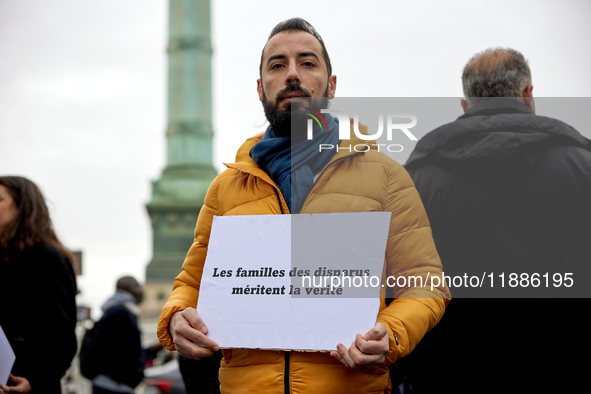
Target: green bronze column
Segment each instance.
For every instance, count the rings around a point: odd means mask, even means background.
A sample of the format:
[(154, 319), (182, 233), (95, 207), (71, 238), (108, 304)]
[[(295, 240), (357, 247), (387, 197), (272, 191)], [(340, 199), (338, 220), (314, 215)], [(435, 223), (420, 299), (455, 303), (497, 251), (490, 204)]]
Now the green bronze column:
[[(167, 149), (167, 164), (160, 178), (153, 182), (152, 198), (147, 207), (153, 230), (153, 257), (146, 269), (147, 298), (145, 304), (159, 303), (161, 308), (169, 294), (174, 277), (180, 273), (183, 260), (192, 242), (196, 220), (207, 190), (216, 173), (212, 163), (212, 142), (213, 138), (212, 119), (212, 91), (211, 62), (212, 54), (210, 24), (210, 0), (170, 0), (168, 55), (168, 122), (166, 131)], [(149, 299), (151, 292), (157, 300)], [(153, 308), (146, 304), (144, 310)]]

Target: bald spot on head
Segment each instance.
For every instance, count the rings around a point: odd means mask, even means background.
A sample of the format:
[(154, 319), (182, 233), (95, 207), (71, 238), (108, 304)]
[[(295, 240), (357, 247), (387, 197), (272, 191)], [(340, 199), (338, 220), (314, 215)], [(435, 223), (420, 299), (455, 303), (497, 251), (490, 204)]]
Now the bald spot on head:
[(511, 60), (514, 56), (514, 55), (504, 50), (498, 49), (491, 52), (485, 53), (477, 57), (470, 62), (466, 67), (469, 71), (475, 71), (482, 74), (487, 74)]

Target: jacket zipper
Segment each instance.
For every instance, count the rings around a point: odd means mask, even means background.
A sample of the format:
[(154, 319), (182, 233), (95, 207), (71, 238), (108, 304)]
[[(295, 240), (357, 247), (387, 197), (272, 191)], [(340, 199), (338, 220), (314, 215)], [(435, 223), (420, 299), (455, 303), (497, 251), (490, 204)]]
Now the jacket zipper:
[[(284, 373), (284, 390), (285, 394), (289, 394), (290, 392), (290, 382), (289, 378), (290, 370), (290, 352), (286, 351), (284, 351), (285, 368)], [(281, 212), (281, 214), (284, 214), (284, 211), (282, 205), (280, 196), (278, 190), (274, 186), (274, 188)]]
[(284, 351), (285, 358), (285, 362), (284, 389), (285, 394), (290, 394), (290, 383), (289, 379), (290, 369), (290, 352), (288, 351)]
[[(290, 377), (289, 379), (290, 371), (290, 352), (284, 351), (285, 370), (284, 373), (284, 390), (285, 394), (290, 394)], [(324, 168), (320, 174), (317, 179), (321, 179), (320, 178), (326, 170), (329, 167), (335, 163), (344, 159), (352, 157), (363, 153), (365, 152), (357, 152), (357, 153), (340, 158), (330, 163)], [(278, 202), (280, 208), (281, 214), (285, 213), (282, 206), (280, 196), (278, 191), (275, 186), (274, 189)], [(312, 188), (305, 197), (304, 204), (309, 194), (313, 188)]]
[(279, 205), (281, 213), (282, 214), (284, 214), (284, 211), (282, 206), (281, 201), (279, 194), (279, 193), (276, 187), (274, 187), (274, 189), (276, 196), (278, 200)]
[[(284, 381), (284, 394), (290, 394), (290, 377), (289, 379), (290, 371), (290, 352), (284, 351), (285, 362)], [(352, 157), (363, 153), (365, 152), (357, 152), (357, 153), (340, 158), (328, 164), (323, 170), (320, 174), (317, 179), (318, 179), (322, 176), (326, 169), (335, 163), (344, 159)], [(282, 214), (284, 213), (283, 208), (281, 204), (281, 200), (277, 188), (274, 188), (279, 204)], [(312, 188), (305, 197), (304, 204), (309, 194), (313, 188)]]

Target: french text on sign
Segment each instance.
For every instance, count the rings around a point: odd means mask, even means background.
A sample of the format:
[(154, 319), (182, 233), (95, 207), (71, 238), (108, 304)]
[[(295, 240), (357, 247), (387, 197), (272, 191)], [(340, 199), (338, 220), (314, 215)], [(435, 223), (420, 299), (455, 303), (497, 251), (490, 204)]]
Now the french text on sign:
[[(370, 275), (382, 275), (391, 212), (365, 212), (358, 213), (239, 216), (214, 217), (206, 261), (202, 277), (197, 312), (208, 328), (208, 336), (223, 348), (247, 348), (305, 350), (335, 350), (337, 343), (351, 343), (357, 333), (365, 333), (375, 325), (379, 304), (379, 288), (362, 289), (374, 292), (374, 297), (357, 297), (343, 292), (348, 289), (315, 288), (311, 286), (307, 289), (301, 287), (301, 274), (318, 270), (367, 270)], [(359, 230), (363, 230), (363, 242), (359, 242)]]

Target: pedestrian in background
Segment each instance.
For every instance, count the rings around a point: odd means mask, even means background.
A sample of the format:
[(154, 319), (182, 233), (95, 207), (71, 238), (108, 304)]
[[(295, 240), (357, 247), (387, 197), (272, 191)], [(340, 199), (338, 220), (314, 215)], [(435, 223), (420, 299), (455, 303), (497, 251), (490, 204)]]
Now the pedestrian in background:
[(92, 362), (96, 365), (97, 374), (93, 379), (93, 394), (114, 393), (134, 393), (134, 389), (142, 380), (144, 376), (144, 357), (141, 345), (141, 335), (137, 318), (140, 312), (137, 305), (143, 301), (143, 292), (142, 288), (136, 279), (130, 276), (124, 276), (117, 280), (115, 294), (102, 305), (103, 316), (99, 322), (99, 328), (96, 347), (100, 350)]
[(0, 181), (0, 323), (14, 351), (16, 358), (8, 386), (0, 384), (0, 390), (11, 393), (61, 393), (60, 379), (69, 367), (77, 349), (75, 332), (76, 320), (76, 282), (72, 265), (73, 257), (56, 236), (43, 195), (35, 184), (26, 178), (13, 176), (1, 176)]

